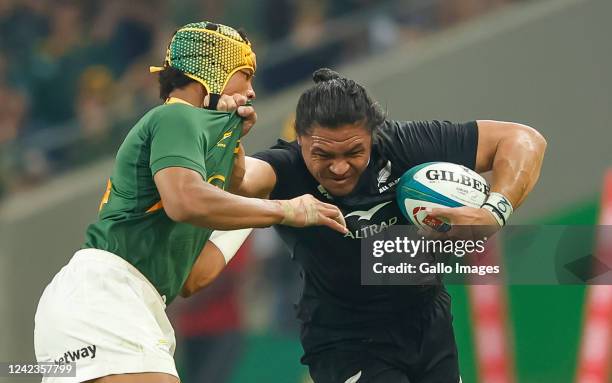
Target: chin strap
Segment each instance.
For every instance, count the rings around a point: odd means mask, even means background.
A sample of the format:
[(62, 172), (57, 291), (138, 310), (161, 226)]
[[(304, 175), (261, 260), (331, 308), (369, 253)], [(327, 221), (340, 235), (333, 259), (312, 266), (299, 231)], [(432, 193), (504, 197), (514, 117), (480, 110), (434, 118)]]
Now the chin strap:
[(219, 94), (213, 93), (208, 94), (205, 99), (208, 101), (204, 106), (205, 109), (213, 110), (217, 110), (219, 100), (220, 100), (221, 95)]

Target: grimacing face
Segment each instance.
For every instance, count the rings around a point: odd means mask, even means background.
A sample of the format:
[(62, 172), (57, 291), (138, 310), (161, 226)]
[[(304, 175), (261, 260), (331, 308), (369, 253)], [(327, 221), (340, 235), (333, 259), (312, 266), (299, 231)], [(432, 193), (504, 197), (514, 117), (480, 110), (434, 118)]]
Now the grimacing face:
[(362, 122), (352, 123), (332, 128), (327, 128), (316, 125), (311, 128), (308, 134), (299, 136), (298, 140), (305, 163), (309, 171), (318, 182), (331, 194), (335, 196), (344, 196), (353, 191), (361, 175), (365, 170), (368, 164), (372, 147), (372, 136)]
[(252, 82), (254, 75), (254, 71), (251, 69), (241, 69), (233, 74), (228, 81), (224, 88), (222, 93), (228, 95), (240, 94), (250, 99), (256, 99), (256, 94), (252, 86)]

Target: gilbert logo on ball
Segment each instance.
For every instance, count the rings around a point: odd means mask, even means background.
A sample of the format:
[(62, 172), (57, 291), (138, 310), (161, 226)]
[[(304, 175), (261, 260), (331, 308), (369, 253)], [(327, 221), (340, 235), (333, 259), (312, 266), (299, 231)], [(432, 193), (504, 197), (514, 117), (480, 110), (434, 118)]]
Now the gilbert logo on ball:
[(476, 172), (463, 166), (446, 162), (430, 162), (413, 167), (401, 176), (397, 189), (397, 202), (404, 216), (413, 224), (422, 227), (428, 226), (438, 231), (446, 231), (450, 229), (449, 222), (427, 215), (426, 208), (450, 207), (458, 207), (467, 206), (479, 208), (485, 201), (489, 193), (489, 186), (486, 180)]

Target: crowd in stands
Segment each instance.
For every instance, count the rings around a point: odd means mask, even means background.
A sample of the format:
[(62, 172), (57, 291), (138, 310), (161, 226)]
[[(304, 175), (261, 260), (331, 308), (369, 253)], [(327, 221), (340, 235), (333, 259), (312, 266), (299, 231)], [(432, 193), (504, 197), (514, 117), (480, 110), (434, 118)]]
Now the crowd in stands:
[(223, 0), (4, 0), (0, 2), (0, 195), (36, 185), (51, 175), (114, 152), (132, 124), (144, 111), (159, 102), (155, 76), (148, 73), (148, 66), (161, 64), (169, 37), (178, 26), (194, 21), (212, 20), (245, 29), (258, 55), (257, 91), (261, 97), (308, 77), (314, 68), (345, 62), (365, 53), (377, 52), (400, 41), (481, 13), (508, 0), (421, 1), (413, 0), (376, 1), (372, 0), (265, 0), (259, 1)]

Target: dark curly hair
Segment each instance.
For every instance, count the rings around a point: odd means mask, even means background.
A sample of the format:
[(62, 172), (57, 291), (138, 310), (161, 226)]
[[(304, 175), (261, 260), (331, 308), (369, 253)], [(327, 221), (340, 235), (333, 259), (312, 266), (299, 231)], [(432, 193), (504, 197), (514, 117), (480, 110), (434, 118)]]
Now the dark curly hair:
[(364, 125), (373, 136), (386, 117), (379, 105), (370, 98), (363, 86), (350, 79), (341, 76), (336, 72), (327, 68), (320, 68), (313, 73), (314, 86), (305, 91), (300, 97), (296, 109), (295, 131), (299, 135), (307, 134), (314, 124), (327, 128), (334, 128), (346, 124), (351, 124), (363, 121)]
[(175, 68), (171, 67), (165, 67), (161, 72), (160, 70), (158, 80), (159, 84), (159, 95), (162, 100), (166, 100), (174, 89), (181, 88), (192, 82), (196, 82), (195, 80), (187, 76), (181, 71)]

